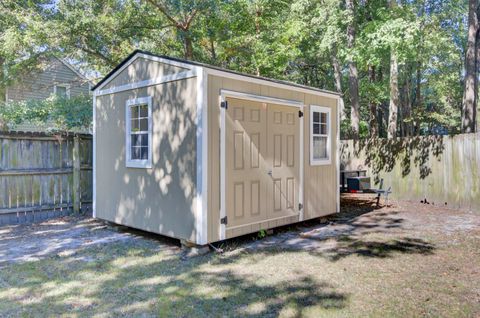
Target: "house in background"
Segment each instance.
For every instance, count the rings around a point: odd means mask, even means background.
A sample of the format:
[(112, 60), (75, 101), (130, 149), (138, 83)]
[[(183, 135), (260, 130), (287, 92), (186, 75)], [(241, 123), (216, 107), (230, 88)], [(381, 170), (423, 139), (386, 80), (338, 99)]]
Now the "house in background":
[(30, 100), (39, 100), (46, 99), (54, 93), (62, 97), (68, 98), (80, 95), (88, 95), (90, 92), (90, 81), (67, 62), (59, 58), (53, 57), (42, 62), (42, 66), (37, 70), (33, 71), (6, 88), (4, 100), (7, 102)]

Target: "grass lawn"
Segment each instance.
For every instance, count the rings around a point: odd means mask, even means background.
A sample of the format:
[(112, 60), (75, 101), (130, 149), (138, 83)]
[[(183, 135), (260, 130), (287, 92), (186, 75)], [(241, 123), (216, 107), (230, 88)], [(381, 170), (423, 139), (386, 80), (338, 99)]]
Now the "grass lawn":
[[(182, 252), (170, 242), (148, 238), (137, 238), (94, 245), (47, 255), (35, 261), (7, 262), (0, 267), (0, 316), (65, 316), (69, 317), (84, 316), (108, 317), (115, 316), (218, 317), (231, 316), (254, 317), (362, 317), (366, 316), (383, 317), (480, 317), (480, 213), (443, 209), (411, 203), (401, 202), (390, 208), (372, 209), (370, 201), (344, 200), (343, 208), (346, 212), (334, 217), (332, 226), (348, 226), (349, 230), (334, 236), (303, 238), (315, 243), (311, 248), (286, 247), (281, 241), (269, 248), (258, 246), (247, 248), (254, 236), (227, 242), (225, 254), (210, 254), (187, 259), (181, 258)], [(289, 232), (290, 237), (303, 229), (297, 229)], [(318, 223), (313, 228), (322, 228)]]

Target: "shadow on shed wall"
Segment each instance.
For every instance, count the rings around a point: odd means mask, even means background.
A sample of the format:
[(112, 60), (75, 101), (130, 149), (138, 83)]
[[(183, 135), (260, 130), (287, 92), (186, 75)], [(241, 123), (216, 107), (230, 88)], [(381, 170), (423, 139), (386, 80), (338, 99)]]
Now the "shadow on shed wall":
[[(102, 96), (97, 98), (97, 208), (97, 217), (132, 227), (173, 237), (194, 240), (195, 236), (194, 227), (195, 222), (196, 172), (196, 79), (190, 79), (175, 81), (159, 85)], [(138, 98), (152, 95), (152, 113), (153, 123), (152, 142), (153, 154), (152, 169), (127, 168), (125, 160), (125, 107), (127, 99)]]

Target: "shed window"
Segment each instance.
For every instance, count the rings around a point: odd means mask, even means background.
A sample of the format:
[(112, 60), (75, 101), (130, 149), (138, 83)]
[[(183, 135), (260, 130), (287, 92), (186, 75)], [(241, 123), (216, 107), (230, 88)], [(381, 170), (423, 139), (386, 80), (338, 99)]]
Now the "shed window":
[(311, 124), (310, 129), (310, 164), (313, 165), (331, 164), (331, 113), (330, 108), (312, 105), (310, 108), (310, 120)]
[(150, 168), (152, 160), (152, 125), (151, 106), (152, 102), (151, 97), (145, 97), (141, 98), (133, 99), (127, 101), (126, 108), (126, 147), (127, 151), (126, 166), (136, 168)]

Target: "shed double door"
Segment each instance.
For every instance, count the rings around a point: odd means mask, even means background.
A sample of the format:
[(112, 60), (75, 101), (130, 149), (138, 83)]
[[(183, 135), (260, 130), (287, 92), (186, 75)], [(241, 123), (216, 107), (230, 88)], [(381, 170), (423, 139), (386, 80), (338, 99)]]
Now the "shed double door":
[(228, 105), (225, 118), (226, 140), (225, 145), (226, 159), (225, 170), (227, 230), (245, 227), (244, 233), (270, 227), (268, 221), (291, 217), (299, 214), (300, 139), (300, 120), (298, 114), (298, 108), (233, 98), (227, 98)]

